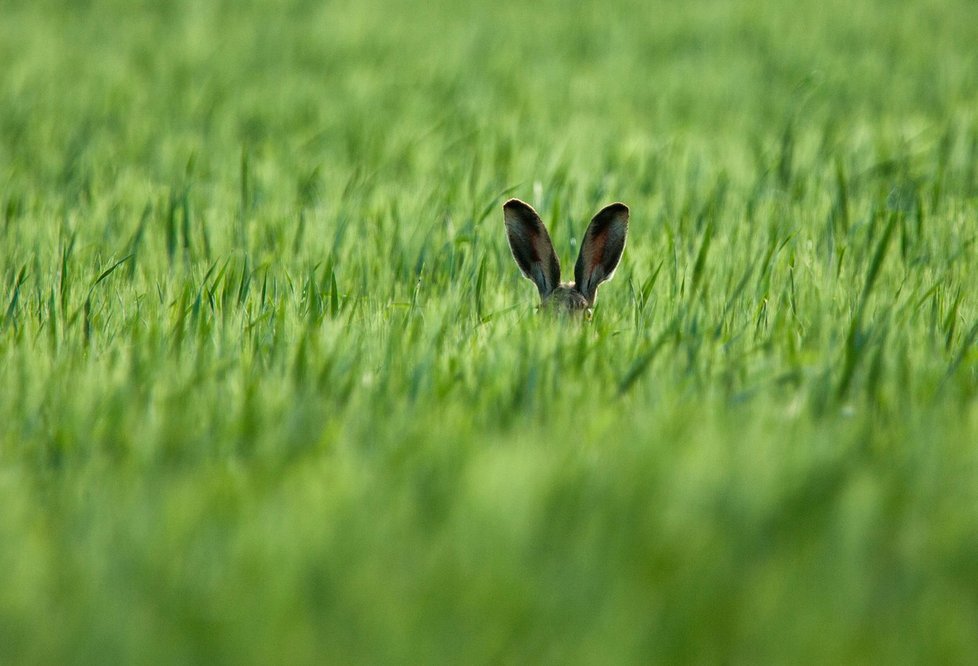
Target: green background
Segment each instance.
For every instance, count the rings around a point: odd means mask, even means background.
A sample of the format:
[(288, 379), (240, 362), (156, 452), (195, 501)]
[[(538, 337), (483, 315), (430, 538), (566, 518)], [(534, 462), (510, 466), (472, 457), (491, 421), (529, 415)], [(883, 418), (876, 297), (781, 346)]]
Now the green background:
[[(502, 2), (18, 2), (0, 0), (0, 663), (961, 663), (978, 655), (978, 256), (978, 10), (972, 1)], [(593, 320), (585, 325), (542, 317), (506, 246), (500, 205), (510, 195), (532, 202), (547, 222), (568, 277), (589, 216), (610, 200), (632, 209), (629, 243), (615, 279), (601, 288)]]

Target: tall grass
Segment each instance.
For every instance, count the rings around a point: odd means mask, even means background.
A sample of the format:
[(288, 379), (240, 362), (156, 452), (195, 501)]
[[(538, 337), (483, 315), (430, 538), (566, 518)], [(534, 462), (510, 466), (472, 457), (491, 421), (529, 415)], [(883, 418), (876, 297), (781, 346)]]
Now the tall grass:
[[(622, 3), (190, 2), (0, 2), (0, 502), (0, 663), (224, 662), (816, 662), (971, 661), (978, 652), (978, 462), (976, 220), (978, 216), (978, 18), (969, 2)], [(506, 247), (500, 204), (511, 195), (528, 200), (544, 215), (565, 268), (573, 263), (587, 219), (605, 202), (624, 200), (632, 210), (629, 242), (616, 279), (601, 288), (593, 321), (571, 326), (542, 318)]]

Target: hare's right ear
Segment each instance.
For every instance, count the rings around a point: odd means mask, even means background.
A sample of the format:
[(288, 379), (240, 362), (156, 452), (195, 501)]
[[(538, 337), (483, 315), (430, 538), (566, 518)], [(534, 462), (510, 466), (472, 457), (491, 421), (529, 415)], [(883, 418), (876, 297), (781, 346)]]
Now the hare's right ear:
[(511, 199), (503, 205), (505, 223), (508, 239), (513, 256), (524, 276), (535, 283), (542, 299), (549, 295), (559, 283), (560, 275), (560, 265), (547, 230), (539, 216), (531, 206), (517, 199)]
[(627, 234), (629, 215), (629, 208), (621, 203), (614, 203), (605, 207), (594, 216), (585, 233), (575, 269), (575, 286), (585, 297), (589, 304), (593, 304), (598, 286), (612, 277), (623, 253)]

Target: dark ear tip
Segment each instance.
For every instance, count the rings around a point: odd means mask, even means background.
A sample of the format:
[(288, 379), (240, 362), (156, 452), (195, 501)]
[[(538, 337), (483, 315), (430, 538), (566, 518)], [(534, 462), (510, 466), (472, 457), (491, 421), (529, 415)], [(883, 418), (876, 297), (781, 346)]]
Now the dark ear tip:
[(504, 209), (524, 209), (531, 208), (528, 204), (516, 198), (511, 198), (504, 203), (503, 206)]
[(628, 206), (623, 203), (619, 202), (609, 204), (601, 211), (604, 212), (614, 214), (621, 214), (628, 215), (630, 211), (629, 210)]

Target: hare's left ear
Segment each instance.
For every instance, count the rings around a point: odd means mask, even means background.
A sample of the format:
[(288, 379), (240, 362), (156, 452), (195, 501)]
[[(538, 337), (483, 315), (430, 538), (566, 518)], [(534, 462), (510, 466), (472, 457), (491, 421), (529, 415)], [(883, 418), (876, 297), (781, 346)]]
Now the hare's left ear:
[(537, 213), (530, 205), (517, 199), (511, 199), (503, 205), (506, 231), (513, 256), (524, 276), (533, 281), (538, 289), (542, 301), (558, 286), (560, 279), (560, 265), (547, 229)]
[(626, 240), (629, 215), (629, 208), (621, 203), (614, 203), (605, 207), (596, 214), (586, 230), (574, 271), (576, 287), (585, 297), (589, 303), (593, 305), (598, 285), (611, 278), (622, 256)]

